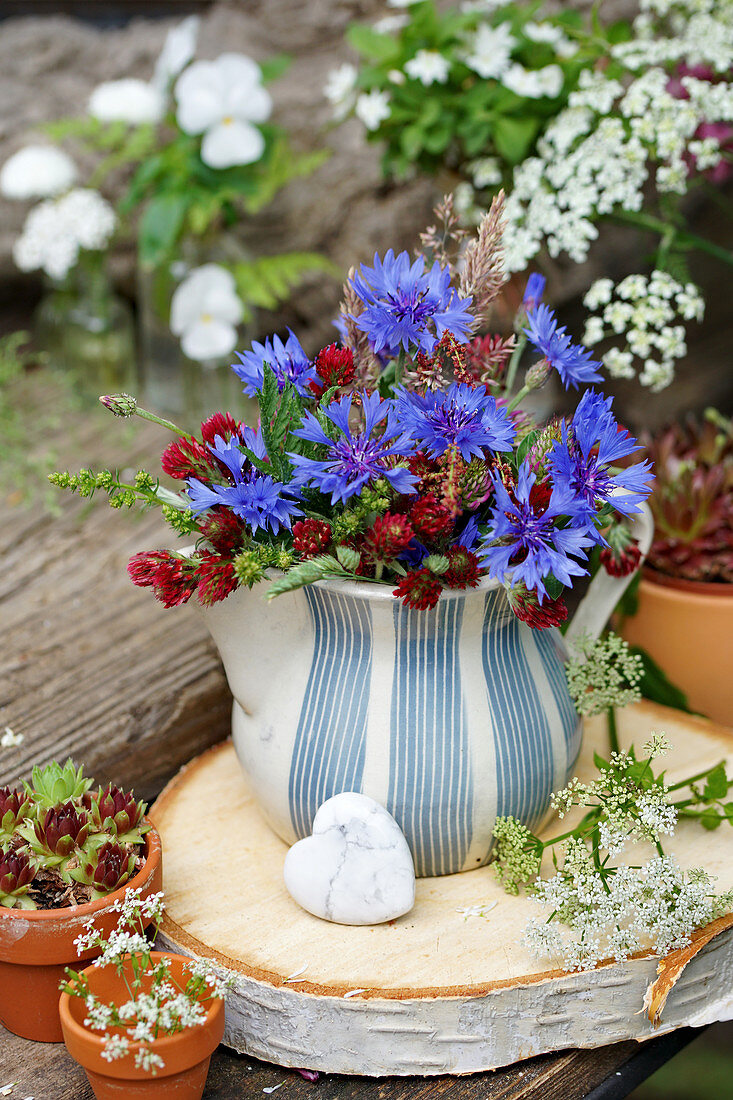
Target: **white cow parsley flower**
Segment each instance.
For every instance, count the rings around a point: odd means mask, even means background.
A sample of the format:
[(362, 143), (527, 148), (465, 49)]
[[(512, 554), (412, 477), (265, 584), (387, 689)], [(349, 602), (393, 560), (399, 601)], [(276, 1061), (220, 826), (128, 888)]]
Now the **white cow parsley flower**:
[(657, 393), (669, 385), (674, 377), (676, 362), (687, 354), (685, 326), (680, 321), (701, 320), (704, 313), (704, 302), (698, 289), (693, 283), (681, 284), (666, 272), (656, 270), (649, 276), (638, 274), (629, 275), (614, 287), (610, 279), (598, 280), (585, 295), (584, 304), (589, 310), (598, 311), (587, 318), (584, 338), (586, 343), (595, 344), (614, 335), (623, 336), (626, 343), (609, 348), (603, 356), (603, 362), (612, 377), (634, 378), (634, 359), (643, 365), (638, 376), (641, 384)]
[(170, 323), (172, 332), (181, 339), (182, 350), (188, 358), (199, 361), (217, 360), (234, 350), (237, 340), (237, 326), (243, 318), (243, 305), (237, 294), (234, 276), (225, 268), (216, 264), (207, 264), (193, 270), (176, 289), (172, 297)]
[(501, 78), (502, 84), (517, 95), (528, 98), (555, 98), (562, 90), (564, 79), (562, 69), (557, 65), (550, 65), (538, 70), (528, 70), (518, 63), (513, 63), (507, 69)]
[(79, 188), (71, 191), (60, 199), (46, 200), (31, 210), (25, 222), (22, 234), (14, 244), (13, 257), (18, 267), (24, 271), (43, 269), (52, 279), (63, 279), (77, 262), (80, 250), (100, 251), (105, 249), (115, 229), (116, 220), (113, 208), (96, 190)]
[(493, 78), (500, 79), (509, 67), (512, 50), (518, 41), (512, 36), (509, 24), (503, 23), (495, 28), (487, 24), (481, 24), (467, 44), (468, 49), (464, 57), (465, 64), (484, 79)]
[(156, 85), (137, 79), (130, 78), (101, 83), (95, 88), (88, 101), (88, 111), (91, 116), (102, 122), (122, 121), (130, 125), (155, 124), (161, 120), (165, 112), (165, 101), (162, 93)]
[(156, 62), (153, 80), (154, 85), (162, 91), (167, 91), (170, 83), (189, 63), (195, 55), (198, 34), (200, 26), (200, 17), (192, 15), (184, 19), (177, 25), (169, 30), (160, 54)]
[(443, 83), (447, 81), (451, 62), (438, 51), (420, 49), (413, 58), (407, 61), (404, 67), (408, 76), (421, 82), (425, 87), (435, 83)]
[(358, 96), (356, 103), (355, 112), (368, 131), (375, 131), (390, 114), (390, 98), (387, 92), (376, 90)]
[(271, 97), (262, 84), (262, 71), (254, 60), (242, 54), (226, 53), (214, 61), (197, 61), (184, 70), (175, 85), (178, 123), (184, 132), (197, 135), (202, 133), (201, 158), (211, 168), (222, 168), (252, 163), (260, 159), (265, 149), (265, 140), (261, 131), (255, 124), (264, 122), (269, 118), (272, 108)]
[(69, 189), (75, 181), (77, 174), (76, 166), (69, 156), (62, 151), (51, 146), (37, 145), (29, 145), (18, 151), (7, 160), (0, 171), (0, 191), (6, 198), (22, 201), (55, 197)]

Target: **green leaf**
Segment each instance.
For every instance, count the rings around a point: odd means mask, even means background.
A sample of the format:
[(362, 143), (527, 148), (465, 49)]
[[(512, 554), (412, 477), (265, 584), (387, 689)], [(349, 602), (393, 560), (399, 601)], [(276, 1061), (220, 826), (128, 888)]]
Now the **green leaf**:
[(525, 438), (521, 442), (517, 450), (517, 467), (521, 465), (532, 447), (541, 434), (541, 430), (534, 430), (529, 432)]
[(727, 818), (729, 822), (733, 825), (733, 802), (728, 802), (723, 805), (723, 809)]
[(602, 757), (598, 752), (594, 751), (593, 757), (595, 766), (600, 771), (608, 770), (609, 766), (609, 762)]
[(633, 654), (638, 654), (642, 660), (643, 673), (639, 686), (643, 697), (667, 706), (690, 713), (694, 713), (689, 706), (687, 698), (684, 692), (670, 681), (662, 669), (645, 650), (636, 646), (631, 646), (629, 651)]
[(504, 115), (497, 118), (493, 131), (494, 140), (498, 153), (512, 164), (517, 164), (525, 158), (533, 143), (537, 133), (539, 124), (537, 119)]
[(157, 196), (149, 202), (144, 212), (140, 223), (139, 234), (140, 259), (143, 266), (154, 267), (160, 264), (171, 251), (181, 231), (189, 202), (189, 196), (185, 194), (164, 193)]
[(315, 253), (305, 252), (295, 252), (271, 256), (265, 256), (253, 261), (236, 264), (233, 269), (239, 295), (247, 306), (270, 310), (275, 310), (280, 303), (286, 300), (307, 275), (318, 272), (337, 277), (342, 273), (330, 260)]
[(709, 773), (706, 782), (703, 793), (704, 799), (709, 802), (717, 801), (725, 797), (728, 791), (728, 781), (726, 773), (725, 765), (721, 763)]
[(699, 816), (699, 823), (708, 831), (712, 831), (718, 828), (722, 822), (722, 818), (714, 808), (710, 807)]
[(365, 57), (376, 62), (388, 62), (397, 59), (401, 50), (399, 44), (389, 36), (380, 34), (368, 26), (354, 23), (348, 28), (346, 37), (349, 43), (354, 49)]
[(558, 598), (562, 595), (565, 586), (556, 578), (550, 573), (544, 580), (544, 584), (547, 592), (547, 595), (550, 600), (554, 600)]
[(263, 83), (268, 83), (277, 79), (283, 75), (289, 68), (292, 62), (292, 58), (287, 54), (283, 53), (271, 57), (260, 63)]

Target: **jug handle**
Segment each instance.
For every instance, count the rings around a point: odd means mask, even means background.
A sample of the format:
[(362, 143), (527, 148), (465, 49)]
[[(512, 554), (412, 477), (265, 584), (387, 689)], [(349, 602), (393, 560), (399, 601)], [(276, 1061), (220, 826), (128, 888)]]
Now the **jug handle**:
[(630, 529), (633, 536), (638, 541), (641, 557), (637, 570), (624, 577), (612, 577), (601, 567), (592, 581), (585, 596), (581, 601), (565, 634), (566, 642), (573, 642), (581, 636), (589, 636), (593, 642), (599, 637), (619, 600), (642, 564), (650, 548), (654, 532), (654, 523), (651, 511), (645, 502), (639, 511), (631, 517)]

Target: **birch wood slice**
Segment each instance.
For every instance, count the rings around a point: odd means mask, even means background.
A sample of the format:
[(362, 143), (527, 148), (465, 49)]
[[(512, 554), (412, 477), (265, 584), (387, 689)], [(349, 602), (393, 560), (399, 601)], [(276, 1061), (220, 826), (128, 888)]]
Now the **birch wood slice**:
[[(415, 909), (398, 920), (376, 927), (346, 927), (324, 922), (300, 909), (282, 886), (282, 864), (287, 849), (263, 821), (240, 770), (232, 745), (227, 741), (192, 761), (164, 791), (151, 812), (163, 839), (167, 915), (160, 935), (168, 949), (219, 959), (239, 975), (228, 1003), (225, 1043), (238, 1051), (285, 1066), (364, 1075), (464, 1074), (500, 1067), (538, 1054), (566, 1048), (593, 1047), (630, 1039), (644, 1040), (663, 1031), (733, 1015), (733, 928), (725, 928), (692, 958), (670, 992), (657, 1032), (641, 1010), (646, 990), (656, 978), (658, 959), (646, 956), (572, 975), (542, 965), (522, 946), (521, 933), (529, 918), (540, 912), (530, 898), (506, 896), (489, 867), (452, 876), (418, 880)], [(640, 748), (653, 729), (666, 731), (675, 749), (666, 760), (669, 782), (733, 756), (733, 731), (644, 701), (619, 715), (622, 747), (633, 741)], [(668, 847), (686, 867), (701, 865), (716, 876), (720, 891), (733, 887), (733, 830), (725, 824), (713, 834), (685, 821)], [(596, 719), (588, 723), (577, 775), (590, 778), (594, 746), (606, 750), (605, 726)], [(475, 906), (484, 906), (485, 915), (465, 915)]]

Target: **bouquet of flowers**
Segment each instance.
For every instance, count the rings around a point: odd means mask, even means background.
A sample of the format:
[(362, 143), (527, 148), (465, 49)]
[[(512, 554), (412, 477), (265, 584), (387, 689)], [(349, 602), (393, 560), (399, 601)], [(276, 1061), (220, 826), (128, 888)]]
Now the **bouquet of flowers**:
[[(541, 301), (543, 278), (531, 276), (513, 337), (481, 333), (502, 283), (502, 200), (499, 196), (463, 252), (459, 272), (453, 254), (461, 234), (449, 199), (437, 210), (442, 222), (425, 232), (417, 259), (390, 251), (349, 274), (339, 321), (341, 340), (309, 358), (292, 331), (285, 341), (276, 335), (238, 355), (232, 369), (259, 405), (259, 425), (249, 428), (228, 411), (207, 419), (198, 438), (143, 410), (127, 394), (101, 398), (119, 416), (138, 414), (167, 426), (176, 436), (163, 453), (162, 470), (181, 484), (182, 492), (172, 493), (144, 470), (125, 483), (112, 471), (51, 474), (53, 483), (88, 496), (105, 490), (113, 507), (158, 504), (173, 529), (196, 544), (184, 552), (161, 550), (136, 555), (128, 566), (132, 579), (170, 607), (187, 601), (195, 593), (204, 605), (225, 598), (241, 584), (252, 586), (270, 574), (269, 597), (333, 576), (388, 585), (409, 608), (434, 608), (444, 589), (476, 587), (484, 576), (504, 581), (514, 613), (538, 628), (555, 624), (567, 617), (562, 592), (588, 570), (590, 550), (600, 545), (602, 560), (615, 572), (632, 571), (639, 558), (624, 519), (639, 510), (649, 491), (650, 463), (628, 461), (638, 443), (614, 418), (609, 397), (586, 387), (572, 417), (537, 425), (521, 403), (554, 372), (573, 390), (600, 380), (599, 366)], [(528, 342), (535, 354), (516, 393), (515, 381), (523, 348)]]

